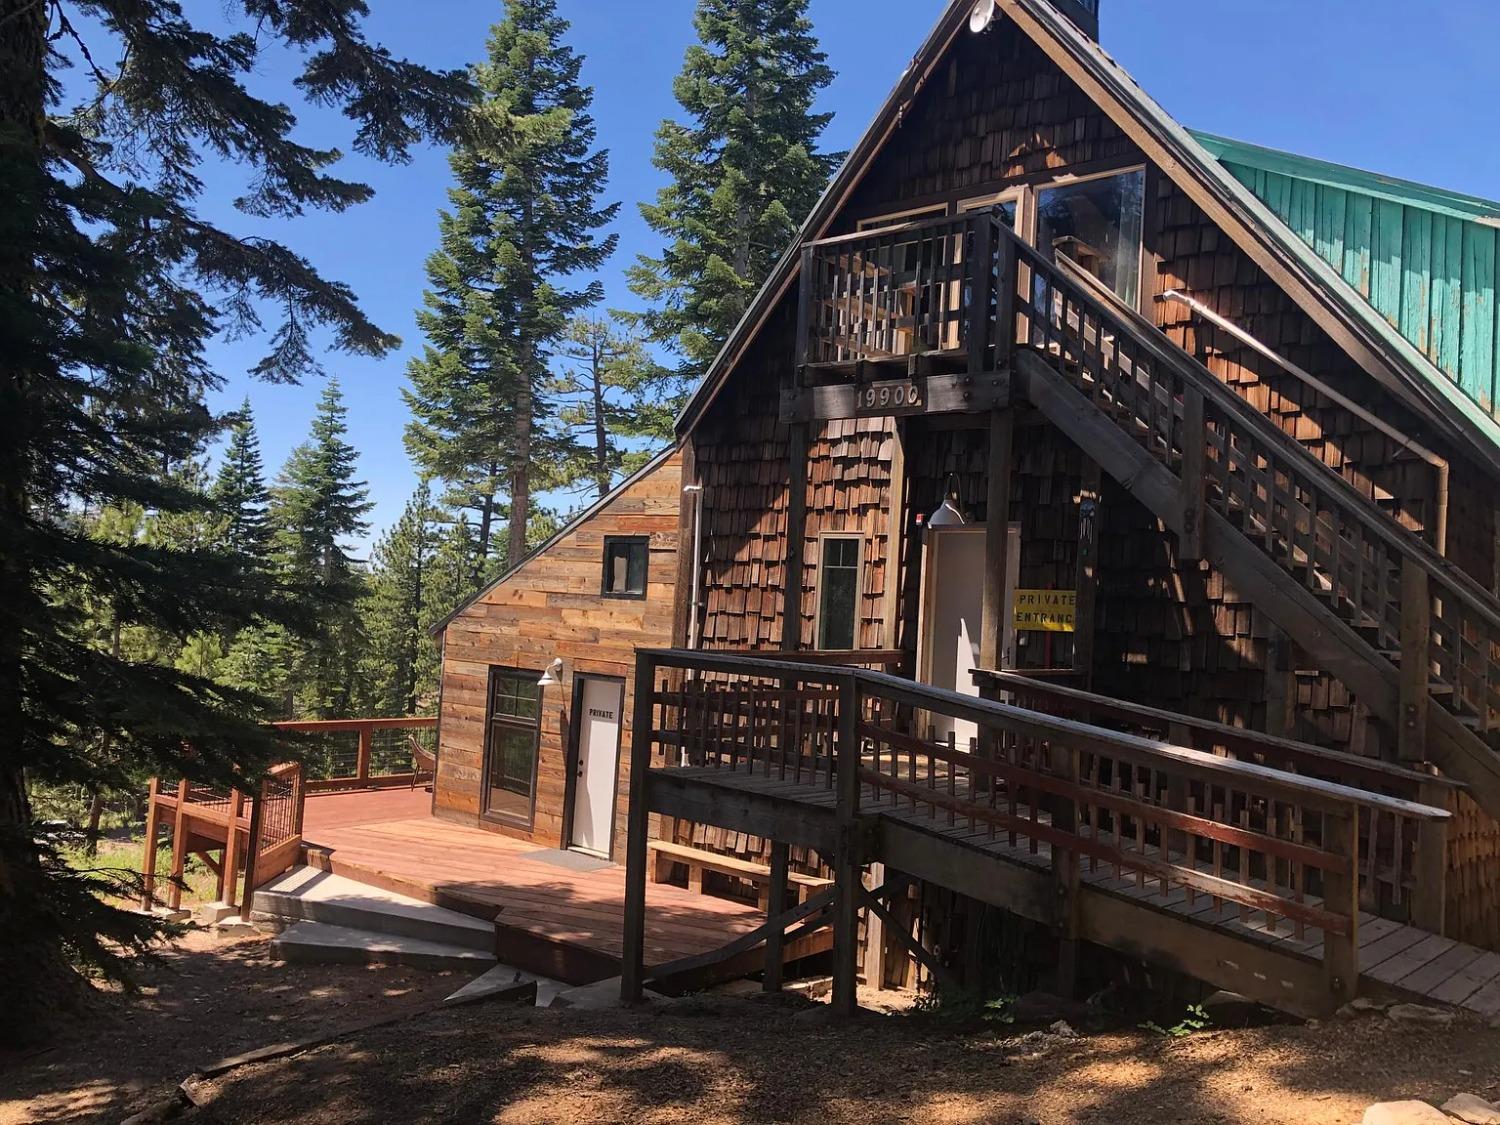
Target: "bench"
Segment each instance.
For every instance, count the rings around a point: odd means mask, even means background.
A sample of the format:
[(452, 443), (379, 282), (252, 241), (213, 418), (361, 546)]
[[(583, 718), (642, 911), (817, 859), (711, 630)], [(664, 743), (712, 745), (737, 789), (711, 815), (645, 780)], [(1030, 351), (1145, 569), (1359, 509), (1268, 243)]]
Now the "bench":
[[(650, 840), (647, 847), (654, 858), (650, 866), (653, 883), (664, 883), (670, 881), (675, 865), (682, 864), (688, 869), (688, 889), (702, 894), (704, 873), (710, 871), (741, 879), (756, 884), (759, 904), (763, 909), (769, 904), (770, 870), (769, 865), (723, 855), (702, 849), (661, 840)], [(796, 888), (799, 902), (804, 902), (812, 895), (833, 885), (832, 880), (790, 872), (787, 881)]]

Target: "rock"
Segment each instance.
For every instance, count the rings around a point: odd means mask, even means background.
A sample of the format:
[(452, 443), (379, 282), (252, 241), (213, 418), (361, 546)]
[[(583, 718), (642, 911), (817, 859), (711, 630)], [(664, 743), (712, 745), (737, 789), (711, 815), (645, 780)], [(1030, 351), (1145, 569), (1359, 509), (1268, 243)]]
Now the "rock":
[(1500, 1110), (1493, 1104), (1469, 1093), (1457, 1094), (1442, 1106), (1443, 1112), (1471, 1125), (1500, 1125)]
[(1384, 1001), (1365, 996), (1359, 996), (1349, 1002), (1349, 1006), (1361, 1012), (1385, 1012), (1394, 1005), (1394, 1001)]
[(790, 982), (785, 985), (785, 991), (801, 995), (810, 999), (818, 999), (832, 994), (832, 976), (826, 976)]
[(1236, 993), (1221, 990), (1212, 994), (1204, 1000), (1202, 1006), (1215, 1025), (1223, 1027), (1242, 1027), (1261, 1016), (1262, 1010), (1261, 1006), (1248, 998)]
[(1090, 1012), (1087, 1004), (1069, 1000), (1049, 993), (1037, 991), (1021, 996), (1008, 1008), (1008, 1013), (1017, 1024), (1028, 1025), (1050, 1025), (1059, 1021), (1083, 1022), (1088, 1019)]
[(1059, 1020), (1050, 1026), (1048, 1030), (1051, 1035), (1061, 1038), (1068, 1039), (1077, 1039), (1081, 1037), (1077, 1031), (1069, 1024), (1065, 1021)]
[(1455, 1014), (1450, 1010), (1415, 1004), (1395, 1004), (1387, 1010), (1386, 1017), (1396, 1022), (1415, 1023), (1446, 1026), (1454, 1022)]
[(1425, 1102), (1415, 1101), (1405, 1101), (1376, 1104), (1367, 1109), (1362, 1120), (1362, 1125), (1453, 1125), (1448, 1116)]

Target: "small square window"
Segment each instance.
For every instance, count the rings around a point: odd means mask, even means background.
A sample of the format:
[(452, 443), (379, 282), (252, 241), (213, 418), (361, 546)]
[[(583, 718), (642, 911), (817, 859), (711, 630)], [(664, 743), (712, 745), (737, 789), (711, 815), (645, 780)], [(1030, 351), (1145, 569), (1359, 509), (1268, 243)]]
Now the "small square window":
[(603, 596), (623, 598), (645, 598), (647, 594), (649, 541), (646, 537), (606, 538), (604, 546), (604, 572), (602, 590)]

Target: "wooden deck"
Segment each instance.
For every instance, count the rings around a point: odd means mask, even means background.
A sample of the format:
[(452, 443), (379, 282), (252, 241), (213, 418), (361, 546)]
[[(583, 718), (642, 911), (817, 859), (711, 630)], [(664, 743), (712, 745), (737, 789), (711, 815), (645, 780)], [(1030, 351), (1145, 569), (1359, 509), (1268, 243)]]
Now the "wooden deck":
[[(508, 963), (579, 984), (618, 974), (623, 929), (624, 867), (615, 866), (593, 871), (575, 871), (544, 860), (545, 852), (534, 844), (432, 818), (430, 789), (309, 795), (305, 807), (304, 834), (308, 861), (317, 867), (497, 923), (497, 954)], [(697, 894), (668, 884), (650, 887), (651, 922), (647, 932), (647, 963), (659, 964), (713, 951), (764, 923), (764, 915), (752, 906)]]
[[(1128, 932), (1098, 933), (1101, 944), (1149, 949), (1158, 960), (1178, 949), (1186, 954), (1197, 941), (1214, 960), (1229, 962), (1235, 945), (1272, 954), (1274, 959), (1256, 957), (1248, 970), (1259, 977), (1284, 975), (1289, 988), (1299, 986), (1298, 977), (1322, 972), (1322, 931), (1305, 927), (1300, 934), (1286, 918), (1270, 926), (1264, 915), (1202, 893), (1191, 895), (1180, 886), (1163, 893), (1158, 883), (1131, 872), (1122, 876), (1105, 863), (1092, 867), (1086, 862), (1081, 877), (1089, 897), (1102, 896), (1148, 910), (1158, 918), (1138, 941)], [(1379, 998), (1455, 1005), (1490, 1019), (1500, 1013), (1500, 955), (1363, 911), (1359, 917), (1360, 993)], [(1008, 839), (1005, 832), (955, 817), (934, 816), (866, 786), (861, 791), (862, 814), (899, 824), (962, 849), (976, 878), (983, 880), (987, 857), (1032, 878), (994, 878), (994, 903), (1025, 915), (1046, 910), (1045, 900), (1051, 892), (1051, 849), (1046, 842)], [(811, 815), (811, 839), (833, 837), (837, 799), (833, 788), (726, 769), (705, 767), (652, 771), (652, 787), (657, 794), (707, 788), (730, 792), (755, 802), (755, 812), (768, 826), (778, 807), (793, 804)], [(1118, 923), (1141, 913), (1105, 910), (1100, 915)], [(901, 855), (888, 855), (890, 864), (903, 868)], [(1321, 905), (1317, 896), (1307, 896), (1308, 906)], [(1132, 841), (1110, 841), (1129, 851)], [(819, 812), (826, 814), (826, 826), (817, 826)]]

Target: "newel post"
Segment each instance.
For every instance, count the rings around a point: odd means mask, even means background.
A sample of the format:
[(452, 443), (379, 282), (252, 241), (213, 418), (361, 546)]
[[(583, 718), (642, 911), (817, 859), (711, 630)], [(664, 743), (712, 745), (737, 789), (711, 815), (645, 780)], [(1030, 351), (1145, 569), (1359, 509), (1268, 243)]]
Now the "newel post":
[[(1002, 229), (998, 231), (999, 257), (996, 274), (995, 353), (995, 367), (1000, 370), (1009, 370), (1013, 365), (1014, 354), (1019, 341), (1017, 318), (1017, 302), (1019, 279), (1019, 264), (1015, 240)], [(999, 225), (998, 216), (991, 215), (991, 227)]]
[(1401, 579), (1401, 610), (1400, 717), (1398, 739), (1398, 754), (1401, 761), (1416, 762), (1427, 760), (1427, 736), (1430, 701), (1431, 596), (1428, 572), (1409, 554), (1403, 561)]
[(860, 759), (858, 733), (860, 686), (857, 674), (847, 674), (838, 680), (839, 694), (838, 736), (836, 746), (837, 847), (835, 858), (833, 1009), (836, 1014), (851, 1016), (858, 1008), (857, 986), (858, 919), (862, 861), (858, 819)]
[(1359, 851), (1359, 816), (1357, 806), (1347, 805), (1324, 813), (1324, 850), (1340, 863), (1340, 870), (1324, 870), (1324, 909), (1336, 917), (1347, 918), (1347, 934), (1325, 932), (1323, 964), (1328, 990), (1330, 1012), (1357, 995), (1359, 979), (1358, 951), (1359, 903), (1358, 859)]
[[(992, 213), (981, 212), (973, 224), (974, 236), (972, 273), (970, 280), (970, 304), (966, 343), (969, 375), (979, 376), (999, 365), (988, 363), (988, 348), (991, 334), (989, 288), (995, 281), (994, 265), (995, 223)], [(994, 329), (998, 353), (999, 342), (999, 323), (997, 319)]]
[(155, 904), (154, 899), (155, 878), (159, 830), (161, 815), (161, 807), (159, 803), (160, 783), (159, 778), (153, 777), (149, 782), (144, 854), (143, 859), (143, 877), (141, 905), (142, 910), (151, 910)]
[[(1442, 936), (1446, 934), (1447, 877), (1449, 836), (1451, 821), (1447, 819), (1423, 820), (1417, 826), (1411, 910), (1412, 924), (1425, 931)], [(1420, 785), (1418, 803), (1454, 812), (1456, 803), (1456, 791), (1435, 781)]]
[(357, 777), (360, 782), (369, 780), (373, 738), (373, 728), (368, 725), (361, 725), (358, 731)]
[(257, 885), (257, 868), (260, 850), (261, 828), (271, 780), (267, 778), (262, 780), (252, 802), (245, 855), (245, 881), (241, 904), (241, 918), (249, 920), (254, 895)]
[(650, 653), (638, 650), (633, 686), (634, 700), (630, 745), (629, 790), (627, 816), (626, 879), (623, 924), (621, 983), (621, 1000), (629, 1005), (642, 1000), (645, 974), (644, 955), (649, 823), (648, 783), (651, 760), (655, 744), (653, 727), (655, 692), (656, 661)]

